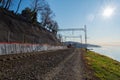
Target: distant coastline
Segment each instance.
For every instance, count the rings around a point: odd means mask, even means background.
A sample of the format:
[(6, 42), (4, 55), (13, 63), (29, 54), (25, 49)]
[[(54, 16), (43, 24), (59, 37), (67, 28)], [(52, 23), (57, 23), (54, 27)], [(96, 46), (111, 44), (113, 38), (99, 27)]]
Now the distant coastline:
[(86, 46), (89, 47), (93, 47), (100, 48), (101, 46), (100, 45), (90, 44), (82, 44), (78, 42), (68, 41), (67, 42), (63, 42), (64, 45), (69, 45), (70, 43), (73, 47), (80, 48), (85, 48)]

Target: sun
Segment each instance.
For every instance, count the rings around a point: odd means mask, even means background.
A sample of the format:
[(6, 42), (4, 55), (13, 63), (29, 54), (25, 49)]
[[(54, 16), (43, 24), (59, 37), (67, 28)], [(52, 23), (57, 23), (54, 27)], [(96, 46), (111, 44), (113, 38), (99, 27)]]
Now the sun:
[(107, 7), (103, 10), (103, 14), (101, 14), (105, 17), (111, 17), (113, 14), (115, 9), (112, 7), (109, 6)]

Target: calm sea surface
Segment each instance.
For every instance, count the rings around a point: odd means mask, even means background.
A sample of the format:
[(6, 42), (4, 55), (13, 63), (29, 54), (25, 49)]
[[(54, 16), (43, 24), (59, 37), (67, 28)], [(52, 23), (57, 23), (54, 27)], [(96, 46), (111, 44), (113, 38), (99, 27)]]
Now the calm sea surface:
[(93, 48), (93, 52), (94, 51), (103, 55), (105, 55), (114, 59), (120, 62), (120, 46), (103, 46), (100, 48)]

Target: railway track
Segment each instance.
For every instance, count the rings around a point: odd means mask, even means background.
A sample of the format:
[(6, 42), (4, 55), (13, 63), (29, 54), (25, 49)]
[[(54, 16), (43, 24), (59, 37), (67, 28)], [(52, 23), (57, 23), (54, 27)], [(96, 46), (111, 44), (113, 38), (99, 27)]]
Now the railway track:
[(85, 70), (84, 69), (84, 63), (82, 61), (82, 55), (81, 57), (82, 52), (78, 49), (65, 49), (63, 50), (50, 51), (44, 52), (29, 53), (25, 54), (15, 54), (0, 56), (0, 80), (89, 80), (91, 79), (87, 79)]

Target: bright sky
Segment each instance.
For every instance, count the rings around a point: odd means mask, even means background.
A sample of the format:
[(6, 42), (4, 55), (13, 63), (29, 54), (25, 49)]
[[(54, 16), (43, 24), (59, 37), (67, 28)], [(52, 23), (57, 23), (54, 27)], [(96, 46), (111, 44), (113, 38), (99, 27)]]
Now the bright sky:
[[(47, 0), (50, 5), (51, 9), (52, 9), (56, 16), (55, 19), (58, 23), (59, 24), (59, 28), (83, 28), (84, 25), (88, 26), (87, 27), (88, 42), (91, 43), (102, 45), (105, 44), (111, 44), (111, 45), (115, 44), (120, 45), (120, 0)], [(84, 32), (78, 32), (74, 33), (70, 32), (64, 32), (61, 34), (66, 35), (79, 36), (81, 33), (84, 38), (83, 33)], [(23, 0), (25, 2), (23, 6), (20, 8), (24, 8), (24, 6), (28, 5), (26, 0), (25, 1)], [(76, 41), (80, 41), (80, 39), (70, 39)]]
[[(48, 0), (49, 3), (53, 11), (55, 12), (56, 16), (56, 20), (58, 21), (60, 28), (82, 28), (86, 23), (87, 27), (88, 37), (88, 41), (89, 43), (102, 44), (109, 44), (113, 45), (114, 44), (119, 44), (120, 46), (120, 0)], [(76, 35), (75, 33), (73, 34), (70, 35)], [(70, 34), (70, 33), (68, 34), (69, 36)], [(78, 40), (79, 42), (79, 39)]]

